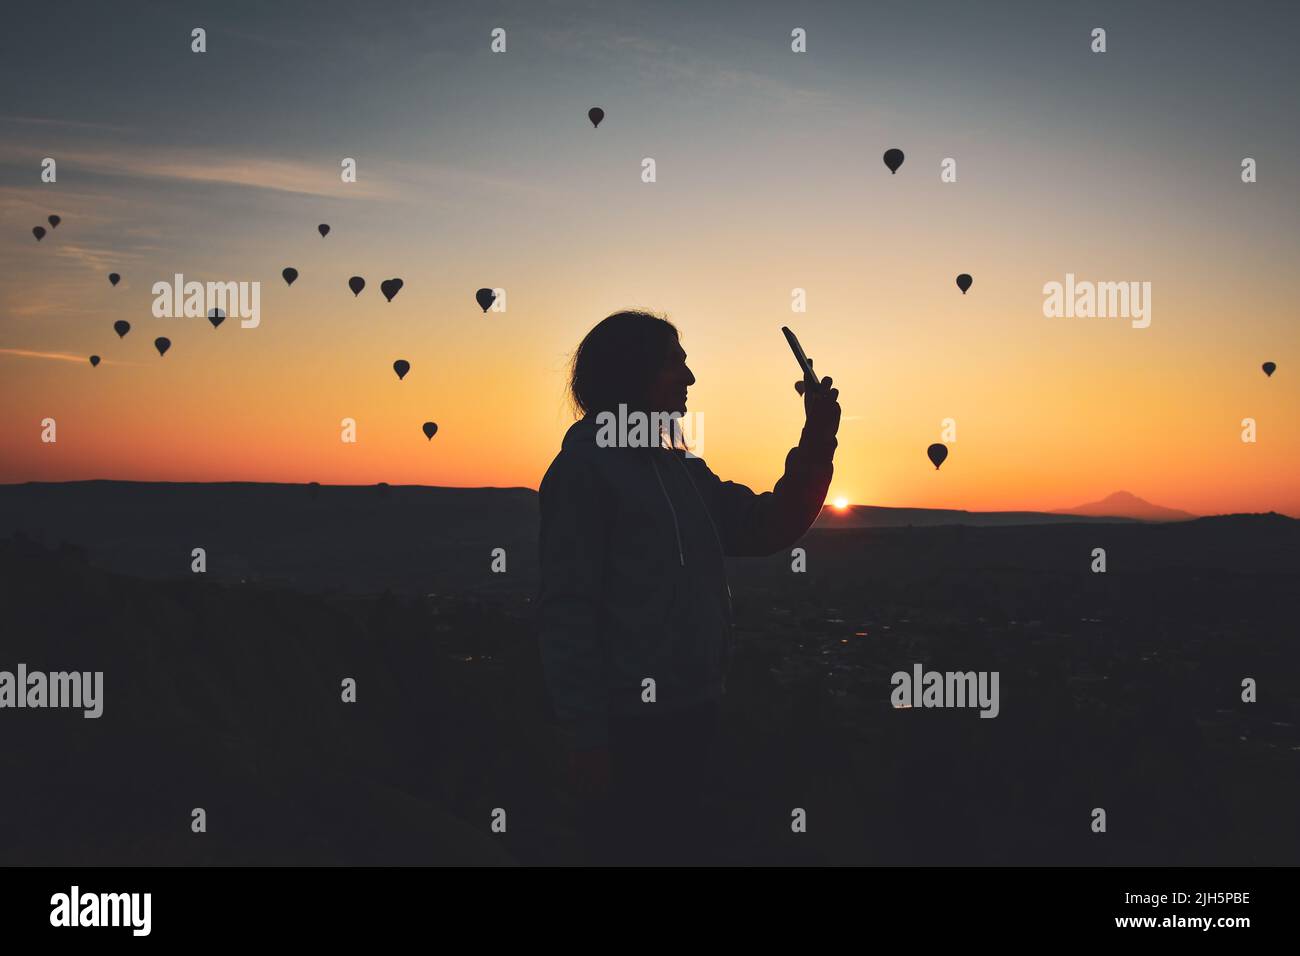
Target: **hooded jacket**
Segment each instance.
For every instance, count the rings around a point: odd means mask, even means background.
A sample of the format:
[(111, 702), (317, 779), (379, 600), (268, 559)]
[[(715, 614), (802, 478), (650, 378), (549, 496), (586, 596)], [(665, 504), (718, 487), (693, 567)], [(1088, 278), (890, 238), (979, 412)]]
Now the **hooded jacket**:
[[(672, 711), (720, 698), (733, 645), (733, 617), (724, 556), (764, 556), (792, 546), (819, 516), (831, 479), (836, 438), (804, 432), (786, 457), (784, 474), (771, 492), (758, 494), (743, 485), (719, 479), (701, 459), (664, 447), (601, 447), (594, 413), (572, 424), (539, 487), (541, 580), (538, 601), (540, 649), (546, 683), (562, 735), (571, 748), (591, 748), (608, 744), (608, 715), (641, 712), (648, 706)], [(642, 701), (644, 678), (655, 680), (656, 700), (653, 706)]]

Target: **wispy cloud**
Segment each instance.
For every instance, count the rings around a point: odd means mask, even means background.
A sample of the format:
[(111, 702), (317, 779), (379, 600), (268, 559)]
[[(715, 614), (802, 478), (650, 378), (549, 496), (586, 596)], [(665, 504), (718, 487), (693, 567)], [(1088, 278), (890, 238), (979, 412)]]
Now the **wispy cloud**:
[(0, 115), (0, 122), (74, 129), (89, 129), (118, 132), (132, 132), (135, 128), (108, 124), (49, 118)]
[[(29, 358), (69, 362), (81, 364), (88, 364), (89, 355), (76, 355), (59, 352), (48, 352), (18, 349), (0, 348), (0, 355), (4, 355), (22, 358)], [(101, 359), (101, 364), (110, 365), (137, 365), (142, 364), (106, 359)]]
[[(462, 195), (469, 192), (506, 193), (546, 201), (560, 202), (554, 191), (542, 183), (507, 177), (491, 173), (442, 165), (390, 162), (384, 164), (379, 173), (397, 182), (417, 187), (436, 195)], [(403, 199), (413, 198), (410, 191), (403, 191)]]
[[(57, 150), (54, 154), (60, 165), (115, 176), (220, 184), (344, 199), (379, 199), (400, 198), (396, 190), (374, 177), (345, 185), (341, 182), (339, 160), (335, 158), (318, 162), (249, 156), (215, 155), (188, 150), (177, 150), (167, 153), (155, 147), (137, 149), (115, 148), (92, 150)], [(0, 150), (0, 160), (19, 162), (38, 160), (48, 153), (15, 144), (8, 144)]]
[(554, 51), (624, 69), (630, 67), (647, 83), (659, 82), (689, 87), (693, 95), (739, 97), (763, 101), (765, 106), (797, 110), (833, 108), (839, 100), (837, 96), (825, 90), (798, 85), (772, 75), (720, 65), (717, 57), (704, 55), (691, 48), (641, 35), (610, 31), (595, 23), (543, 30), (541, 41)]
[(105, 275), (116, 268), (120, 269), (123, 263), (143, 258), (146, 251), (158, 251), (157, 246), (137, 246), (132, 250), (99, 248), (74, 244), (55, 246), (54, 256), (71, 259), (87, 267), (95, 273)]

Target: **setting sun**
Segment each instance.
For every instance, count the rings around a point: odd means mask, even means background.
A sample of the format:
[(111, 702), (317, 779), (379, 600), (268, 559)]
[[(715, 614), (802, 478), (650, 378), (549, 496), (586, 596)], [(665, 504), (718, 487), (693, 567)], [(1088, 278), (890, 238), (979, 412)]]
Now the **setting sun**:
[(841, 511), (846, 509), (848, 505), (848, 499), (842, 496), (838, 496), (832, 500), (832, 504), (835, 509)]

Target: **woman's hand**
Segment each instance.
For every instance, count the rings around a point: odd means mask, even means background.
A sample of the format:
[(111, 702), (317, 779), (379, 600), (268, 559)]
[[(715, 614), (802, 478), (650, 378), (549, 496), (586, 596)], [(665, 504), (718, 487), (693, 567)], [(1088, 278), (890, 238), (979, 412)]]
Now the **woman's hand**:
[[(811, 390), (803, 379), (795, 383), (795, 389), (804, 399), (806, 423), (805, 428), (819, 438), (828, 439), (835, 436), (840, 422), (841, 408), (838, 402), (838, 390), (832, 387), (832, 377), (821, 378), (820, 388)], [(809, 357), (809, 365), (814, 364)]]

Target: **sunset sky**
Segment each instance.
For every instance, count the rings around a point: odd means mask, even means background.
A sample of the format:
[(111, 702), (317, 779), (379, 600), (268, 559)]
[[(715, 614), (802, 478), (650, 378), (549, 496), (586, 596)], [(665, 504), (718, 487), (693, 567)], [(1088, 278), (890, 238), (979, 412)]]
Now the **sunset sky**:
[[(840, 390), (844, 416), (831, 494), (864, 504), (982, 510), (1071, 508), (1121, 489), (1193, 514), (1273, 510), (1300, 516), (1300, 136), (1294, 8), (1281, 4), (601, 3), (23, 4), (6, 13), (0, 69), (0, 482), (115, 479), (537, 486), (571, 418), (563, 389), (567, 360), (581, 338), (606, 313), (636, 306), (664, 313), (682, 330), (709, 466), (723, 478), (770, 489), (803, 421), (794, 362), (778, 329), (788, 324)], [(261, 281), (261, 327), (151, 316), (152, 284), (178, 273), (197, 281)], [(1079, 280), (1151, 282), (1151, 327), (1116, 318), (1044, 318), (1042, 287), (1072, 272)], [(949, 458), (937, 473), (924, 455), (947, 417), (958, 423)], [(483, 314), (473, 298), (480, 286), (506, 288), (508, 311)], [(54, 212), (63, 219), (39, 244), (30, 231)], [(907, 153), (896, 176), (880, 160), (890, 146)], [(342, 418), (357, 419), (359, 443), (340, 442)], [(40, 182), (42, 157), (57, 159), (58, 183)], [(1241, 183), (1242, 157), (1258, 160), (1258, 183)], [(191, 28), (206, 28), (208, 53), (191, 53)], [(790, 52), (792, 28), (807, 29), (808, 53)], [(357, 159), (358, 183), (340, 182), (342, 158)], [(508, 53), (492, 54), (490, 31), (507, 29)], [(390, 304), (378, 287), (392, 276), (406, 284)], [(807, 314), (791, 313), (792, 288), (807, 289)], [(1090, 52), (1092, 28), (1107, 29), (1107, 53)], [(58, 443), (40, 442), (44, 417), (57, 419)], [(1240, 441), (1244, 417), (1258, 421), (1258, 443)], [(957, 183), (939, 181), (943, 158), (956, 158)], [(657, 183), (641, 182), (642, 158), (656, 159)], [(369, 284), (358, 299), (345, 286), (356, 273)], [(391, 364), (401, 357), (413, 367), (399, 383)], [(966, 296), (953, 283), (962, 271), (975, 277)], [(586, 118), (592, 105), (607, 113), (598, 130)], [(161, 334), (173, 342), (161, 359), (151, 344)], [(290, 289), (279, 276), (287, 265), (301, 274)]]

